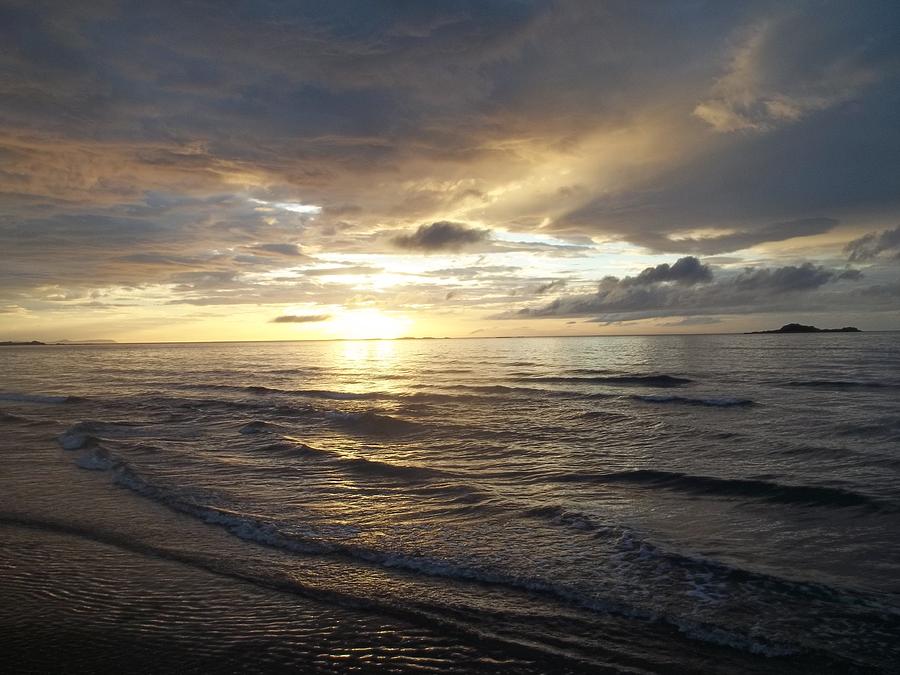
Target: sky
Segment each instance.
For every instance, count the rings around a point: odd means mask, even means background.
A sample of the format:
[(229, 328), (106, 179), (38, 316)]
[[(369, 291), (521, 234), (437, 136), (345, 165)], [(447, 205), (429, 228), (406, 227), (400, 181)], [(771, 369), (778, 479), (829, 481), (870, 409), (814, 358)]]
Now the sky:
[(79, 1), (0, 0), (0, 340), (68, 340), (168, 341), (727, 332), (773, 328), (790, 321), (867, 329), (900, 329), (900, 2), (877, 1), (428, 0)]

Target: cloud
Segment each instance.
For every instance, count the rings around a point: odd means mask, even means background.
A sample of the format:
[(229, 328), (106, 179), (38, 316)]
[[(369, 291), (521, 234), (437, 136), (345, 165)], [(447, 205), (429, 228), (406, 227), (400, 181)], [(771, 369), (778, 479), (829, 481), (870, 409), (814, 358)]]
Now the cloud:
[[(713, 275), (712, 270), (693, 258), (682, 258), (672, 265), (661, 265), (646, 269), (638, 276), (621, 278), (609, 276), (600, 281), (596, 293), (560, 297), (545, 305), (505, 313), (497, 318), (599, 316), (599, 320), (629, 320), (659, 316), (683, 316), (759, 312), (799, 302), (800, 298), (829, 284), (845, 281), (856, 281), (862, 276), (852, 271), (840, 271), (809, 263), (772, 268), (746, 268), (735, 274)], [(673, 270), (682, 270), (681, 274), (673, 274)]]
[(273, 253), (278, 255), (295, 257), (304, 256), (300, 248), (297, 244), (283, 243), (267, 243), (265, 244), (260, 244), (250, 247), (251, 250), (258, 251), (264, 253)]
[(755, 131), (763, 132), (796, 122), (813, 113), (851, 99), (863, 88), (879, 79), (878, 59), (865, 49), (845, 50), (834, 48), (844, 45), (853, 26), (833, 24), (797, 11), (761, 20), (747, 30), (742, 40), (729, 55), (726, 72), (713, 84), (708, 97), (696, 105), (693, 114), (707, 123), (717, 132)]
[[(105, 305), (343, 305), (362, 295), (383, 308), (451, 312), (467, 320), (515, 303), (585, 295), (586, 283), (612, 269), (636, 270), (604, 303), (686, 303), (713, 287), (722, 292), (704, 301), (740, 300), (748, 312), (774, 302), (801, 304), (851, 284), (850, 270), (812, 290), (790, 291), (784, 301), (760, 295), (760, 304), (721, 284), (739, 274), (715, 269), (712, 281), (695, 265), (695, 276), (639, 259), (655, 271), (642, 281), (632, 244), (658, 254), (703, 256), (751, 248), (759, 269), (784, 266), (785, 241), (800, 237), (811, 260), (841, 266), (829, 256), (842, 242), (837, 217), (848, 227), (900, 212), (900, 126), (895, 123), (900, 102), (900, 3), (796, 3), (787, 8), (767, 1), (678, 3), (637, 9), (630, 2), (427, 2), (386, 6), (361, 0), (303, 3), (238, 0), (232, 12), (209, 0), (181, 3), (89, 2), (76, 4), (15, 0), (2, 8), (0, 68), (0, 306), (21, 306), (37, 317), (101, 292)], [(847, 255), (861, 262), (887, 260), (896, 251), (876, 237), (853, 244)], [(883, 266), (872, 265), (879, 289), (894, 287)], [(357, 275), (391, 273), (363, 292)], [(486, 257), (481, 261), (439, 259), (472, 252)], [(433, 254), (411, 262), (397, 252)]]
[(540, 295), (561, 290), (567, 285), (567, 279), (556, 279), (537, 287), (534, 291), (535, 295)]
[(710, 268), (695, 257), (689, 256), (678, 259), (674, 264), (663, 263), (653, 267), (648, 267), (635, 277), (626, 277), (621, 283), (627, 286), (639, 286), (663, 282), (671, 282), (689, 286), (694, 284), (707, 282), (712, 280), (712, 273)]
[(865, 275), (861, 270), (851, 269), (846, 269), (837, 274), (836, 278), (837, 280), (856, 281), (863, 279)]
[(332, 316), (325, 314), (317, 314), (315, 315), (281, 315), (271, 320), (272, 323), (310, 323), (323, 322), (329, 320)]
[(797, 237), (811, 236), (828, 232), (838, 225), (838, 221), (832, 218), (816, 217), (776, 223), (759, 227), (752, 230), (741, 230), (726, 234), (703, 237), (681, 237), (675, 238), (670, 235), (646, 234), (638, 234), (632, 238), (635, 243), (639, 243), (654, 251), (665, 253), (693, 252), (706, 255), (733, 252), (761, 244), (783, 241)]
[(392, 237), (392, 243), (399, 248), (426, 252), (443, 251), (457, 251), (469, 245), (487, 241), (490, 236), (490, 230), (469, 227), (460, 223), (441, 221), (426, 225), (420, 225), (414, 233)]
[(677, 321), (666, 322), (658, 324), (661, 326), (666, 327), (698, 326), (710, 325), (722, 323), (721, 317), (707, 316), (698, 316), (696, 317), (687, 317)]
[(200, 267), (210, 259), (193, 256), (187, 256), (150, 252), (143, 252), (122, 256), (118, 259), (124, 262), (131, 263), (135, 263), (143, 265), (181, 267)]
[(345, 265), (343, 266), (328, 267), (308, 268), (301, 271), (303, 275), (309, 277), (318, 277), (347, 275), (368, 275), (377, 274), (383, 271), (382, 268), (364, 265)]
[(861, 262), (870, 261), (879, 257), (886, 253), (893, 259), (900, 259), (900, 225), (892, 229), (869, 233), (848, 243), (845, 249), (850, 262)]

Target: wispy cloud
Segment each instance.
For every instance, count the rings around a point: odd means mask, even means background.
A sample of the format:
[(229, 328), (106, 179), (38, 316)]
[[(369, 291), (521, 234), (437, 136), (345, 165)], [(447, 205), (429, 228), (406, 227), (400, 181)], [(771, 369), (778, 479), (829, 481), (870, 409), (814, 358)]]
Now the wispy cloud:
[(316, 314), (314, 315), (283, 315), (273, 318), (271, 323), (314, 323), (323, 322), (329, 320), (332, 316), (325, 314)]
[(892, 229), (888, 229), (878, 232), (872, 232), (850, 242), (846, 245), (845, 250), (851, 262), (857, 262), (870, 261), (880, 257), (885, 253), (887, 258), (900, 259), (900, 225)]

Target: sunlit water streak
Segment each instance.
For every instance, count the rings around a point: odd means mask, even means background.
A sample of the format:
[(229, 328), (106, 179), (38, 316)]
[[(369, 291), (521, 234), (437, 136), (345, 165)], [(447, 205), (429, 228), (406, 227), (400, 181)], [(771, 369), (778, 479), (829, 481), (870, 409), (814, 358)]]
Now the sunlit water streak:
[[(9, 528), (26, 526), (43, 546), (77, 537), (155, 560), (164, 559), (280, 594), (298, 594), (342, 614), (339, 627), (317, 626), (314, 610), (279, 643), (269, 599), (236, 618), (216, 593), (184, 610), (158, 602), (136, 621), (152, 633), (153, 620), (224, 621), (228, 631), (272, 638), (273, 662), (328, 669), (342, 662), (317, 659), (314, 641), (327, 653), (358, 647), (357, 664), (442, 670), (466, 661), (470, 668), (545, 671), (549, 662), (575, 670), (604, 666), (642, 670), (723, 670), (889, 668), (900, 653), (900, 487), (900, 353), (896, 334), (863, 334), (175, 345), (5, 348), (0, 394), (4, 460), (2, 522)], [(118, 591), (138, 597), (152, 576), (127, 556), (107, 574), (129, 582)], [(90, 617), (109, 612), (103, 574), (72, 603)], [(42, 585), (13, 575), (16, 598)], [(73, 593), (68, 582), (43, 584), (46, 592)], [(407, 634), (409, 651), (397, 651), (397, 636)], [(77, 555), (124, 556), (80, 549)], [(378, 616), (395, 622), (380, 632)], [(35, 608), (50, 601), (31, 594)]]

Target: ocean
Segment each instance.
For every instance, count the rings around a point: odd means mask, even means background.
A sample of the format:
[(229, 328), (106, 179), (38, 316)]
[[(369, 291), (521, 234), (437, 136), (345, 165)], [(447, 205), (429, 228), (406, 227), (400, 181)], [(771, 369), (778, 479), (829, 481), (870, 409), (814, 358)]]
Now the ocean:
[(887, 672), (900, 658), (900, 334), (856, 334), (673, 336), (3, 347), (0, 353), (0, 647), (7, 672), (45, 672), (59, 668), (147, 672), (458, 672), (551, 673), (610, 672)]

